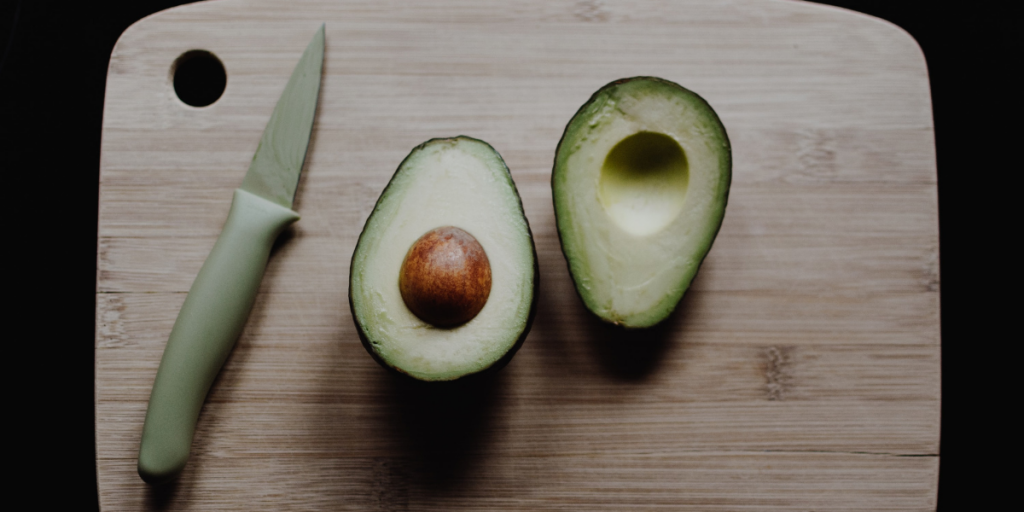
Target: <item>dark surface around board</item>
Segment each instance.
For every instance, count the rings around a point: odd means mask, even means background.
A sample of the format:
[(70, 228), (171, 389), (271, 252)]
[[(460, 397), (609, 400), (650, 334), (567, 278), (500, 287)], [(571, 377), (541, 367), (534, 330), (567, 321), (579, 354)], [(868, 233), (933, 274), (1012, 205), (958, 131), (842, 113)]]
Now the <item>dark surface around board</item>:
[[(5, 239), (9, 294), (16, 307), (8, 312), (5, 340), (9, 402), (4, 423), (14, 427), (13, 478), (5, 483), (8, 499), (29, 498), (30, 509), (98, 510), (93, 399), (97, 207), (101, 124), (107, 63), (114, 44), (124, 29), (145, 16), (184, 2), (172, 0), (74, 2), (67, 0), (4, 0), (0, 5), (0, 168), (12, 183), (6, 188), (16, 202), (5, 207), (13, 233)], [(884, 18), (907, 30), (921, 45), (930, 72), (938, 168), (941, 257), (942, 389), (941, 461), (938, 503), (939, 510), (989, 510), (1006, 488), (994, 456), (1011, 450), (1003, 437), (1013, 405), (1007, 373), (1015, 331), (1007, 329), (1017, 279), (1007, 272), (1011, 240), (1018, 235), (1006, 196), (1021, 165), (1010, 153), (1020, 132), (1019, 107), (1010, 96), (1012, 70), (1021, 68), (1021, 30), (1008, 2), (974, 2), (966, 5), (874, 0), (840, 0), (821, 2)], [(181, 84), (200, 101), (212, 93), (199, 84)]]

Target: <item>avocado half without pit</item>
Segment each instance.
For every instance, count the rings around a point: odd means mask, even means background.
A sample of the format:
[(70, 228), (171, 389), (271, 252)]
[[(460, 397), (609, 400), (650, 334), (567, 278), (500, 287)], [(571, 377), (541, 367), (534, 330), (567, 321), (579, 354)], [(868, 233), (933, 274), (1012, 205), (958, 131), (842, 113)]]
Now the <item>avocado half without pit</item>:
[(672, 82), (651, 76), (618, 80), (601, 88), (583, 105), (568, 124), (557, 149), (552, 178), (553, 198), (559, 236), (576, 290), (588, 309), (602, 320), (629, 328), (651, 327), (668, 317), (684, 295), (709, 251), (723, 221), (731, 180), (731, 148), (724, 126), (710, 105), (700, 96)]
[(362, 231), (351, 262), (349, 297), (353, 317), (365, 349), (384, 367), (422, 381), (449, 381), (502, 368), (512, 357), (529, 333), (535, 311), (539, 273), (532, 235), (516, 188), (504, 160), (490, 145), (474, 138), (462, 137), (430, 140), (418, 146), (406, 157), (379, 198)]

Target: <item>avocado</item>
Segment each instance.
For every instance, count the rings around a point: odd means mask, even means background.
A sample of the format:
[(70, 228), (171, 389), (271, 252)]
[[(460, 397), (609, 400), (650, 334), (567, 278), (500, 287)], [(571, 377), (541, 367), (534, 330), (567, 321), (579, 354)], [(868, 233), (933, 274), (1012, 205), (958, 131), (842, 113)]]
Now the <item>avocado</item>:
[(489, 144), (467, 136), (430, 140), (414, 148), (399, 167), (380, 196), (361, 233), (351, 260), (349, 298), (353, 318), (364, 347), (381, 366), (421, 381), (449, 381), (500, 369), (510, 360), (526, 338), (535, 315), (539, 270), (534, 242), (517, 189), (502, 158)]
[(731, 180), (731, 148), (724, 126), (710, 105), (701, 97), (675, 83), (655, 77), (637, 77), (615, 81), (601, 88), (581, 107), (568, 124), (557, 147), (552, 177), (552, 188), (558, 235), (576, 290), (588, 309), (602, 320), (628, 328), (651, 327), (668, 317), (681, 299), (709, 251), (723, 221)]

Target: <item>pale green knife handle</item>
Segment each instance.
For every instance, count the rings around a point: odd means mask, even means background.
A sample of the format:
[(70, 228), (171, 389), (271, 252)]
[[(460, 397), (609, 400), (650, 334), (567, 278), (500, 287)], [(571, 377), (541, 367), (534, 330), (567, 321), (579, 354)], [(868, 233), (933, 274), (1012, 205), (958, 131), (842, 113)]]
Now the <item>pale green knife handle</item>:
[(142, 435), (137, 471), (146, 482), (157, 483), (171, 479), (183, 469), (188, 458), (199, 413), (210, 387), (243, 329), (257, 293), (274, 242), (284, 228), (300, 218), (294, 211), (237, 188), (223, 230), (190, 289), (171, 332), (154, 382)]

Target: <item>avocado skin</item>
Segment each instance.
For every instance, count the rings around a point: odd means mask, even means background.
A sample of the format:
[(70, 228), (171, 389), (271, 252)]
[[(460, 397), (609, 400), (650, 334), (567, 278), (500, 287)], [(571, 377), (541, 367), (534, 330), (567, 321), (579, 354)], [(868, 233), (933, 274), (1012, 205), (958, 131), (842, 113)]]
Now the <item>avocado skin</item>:
[[(391, 373), (407, 381), (435, 386), (456, 382), (462, 383), (480, 380), (499, 371), (507, 365), (522, 345), (530, 332), (536, 314), (540, 279), (538, 259), (531, 227), (522, 205), (522, 201), (517, 189), (514, 185), (512, 189), (521, 211), (524, 211), (523, 216), (529, 236), (533, 258), (534, 277), (531, 304), (526, 323), (515, 344), (500, 358), (490, 366), (480, 371), (451, 380), (425, 380), (419, 379), (389, 364), (375, 352), (362, 326), (357, 320), (352, 294), (351, 278), (348, 295), (351, 314), (363, 347), (376, 362)], [(408, 159), (429, 144), (439, 141), (452, 141), (458, 139), (471, 140), (485, 144), (497, 155), (503, 166), (510, 182), (513, 182), (510, 171), (498, 152), (486, 141), (463, 135), (446, 138), (432, 138), (416, 146), (400, 163), (388, 184), (381, 193), (371, 213), (375, 211), (391, 186), (397, 173)], [(358, 248), (366, 231), (365, 223), (354, 247)], [(354, 272), (354, 256), (350, 262), (350, 277)]]
[[(650, 76), (637, 76), (615, 80), (603, 86), (595, 92), (591, 96), (574, 114), (567, 124), (557, 145), (553, 161), (551, 183), (552, 190), (555, 190), (559, 154), (574, 121), (596, 100), (608, 89), (633, 81), (648, 81), (657, 82), (681, 90), (685, 93), (691, 95), (705, 106), (710, 113), (718, 120), (717, 114), (706, 100), (698, 94), (674, 82), (662, 78)], [(715, 227), (713, 234), (710, 239), (712, 243), (717, 237), (724, 219), (724, 212), (727, 208), (729, 194), (731, 187), (732, 167), (731, 144), (724, 126), (719, 119), (719, 123), (722, 127), (722, 134), (727, 164), (727, 174), (725, 182), (725, 188), (722, 205), (723, 214), (721, 219)], [(592, 310), (589, 306), (585, 307), (590, 314), (607, 324), (613, 325), (624, 330), (632, 330), (645, 329), (656, 326), (672, 315), (688, 289), (661, 319), (649, 325), (639, 326), (630, 326), (602, 317)], [(580, 284), (572, 271), (572, 265), (564, 251), (565, 243), (559, 222), (557, 203), (553, 204), (556, 224), (556, 230), (569, 273), (573, 283), (577, 296), (586, 306), (587, 302), (580, 291)], [(696, 276), (711, 249), (705, 252), (697, 266)], [(556, 202), (555, 194), (552, 194), (553, 203)]]

